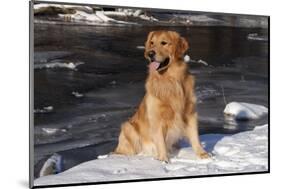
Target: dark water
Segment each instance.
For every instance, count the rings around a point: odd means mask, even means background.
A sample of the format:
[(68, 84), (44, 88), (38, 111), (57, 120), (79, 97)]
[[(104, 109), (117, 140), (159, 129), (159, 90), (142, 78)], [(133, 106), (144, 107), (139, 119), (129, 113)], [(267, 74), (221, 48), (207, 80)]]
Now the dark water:
[[(35, 113), (35, 177), (44, 162), (50, 155), (56, 152), (64, 156), (64, 165), (66, 169), (82, 162), (94, 159), (99, 155), (110, 152), (115, 147), (119, 132), (120, 124), (132, 115), (144, 94), (144, 83), (146, 76), (146, 61), (143, 56), (143, 49), (135, 48), (143, 45), (149, 31), (161, 29), (168, 30), (175, 30), (188, 39), (190, 47), (188, 54), (194, 60), (201, 59), (208, 62), (209, 66), (194, 63), (190, 65), (190, 70), (196, 77), (196, 89), (198, 104), (200, 134), (213, 133), (226, 133), (231, 134), (252, 129), (256, 125), (267, 123), (267, 116), (255, 121), (241, 122), (228, 121), (224, 119), (223, 111), (226, 103), (233, 101), (253, 103), (268, 106), (268, 41), (246, 40), (249, 33), (257, 33), (262, 36), (267, 36), (267, 30), (255, 28), (207, 27), (154, 27), (82, 26), (39, 24), (35, 24), (35, 66), (53, 62), (84, 62), (74, 70), (63, 68), (34, 69), (34, 99), (35, 109), (41, 109), (50, 105), (54, 109), (46, 113)], [(84, 95), (81, 99), (76, 97), (71, 92), (78, 92)], [(52, 131), (46, 132), (46, 128)]]

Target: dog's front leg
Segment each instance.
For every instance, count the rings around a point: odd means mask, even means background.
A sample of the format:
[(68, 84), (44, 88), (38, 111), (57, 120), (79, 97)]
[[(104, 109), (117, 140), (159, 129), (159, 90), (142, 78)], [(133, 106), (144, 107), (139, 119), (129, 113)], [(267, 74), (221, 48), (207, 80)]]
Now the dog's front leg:
[(186, 128), (185, 126), (185, 134), (187, 138), (188, 138), (191, 145), (194, 151), (198, 157), (202, 159), (209, 158), (209, 157), (208, 153), (204, 150), (200, 142), (198, 131), (197, 114), (195, 113), (192, 114), (187, 117), (188, 121)]
[(160, 160), (161, 161), (168, 162), (167, 150), (165, 142), (165, 132), (162, 124), (156, 123), (154, 123), (158, 125), (157, 126), (153, 128), (153, 141), (156, 146), (157, 150), (157, 155), (156, 159)]

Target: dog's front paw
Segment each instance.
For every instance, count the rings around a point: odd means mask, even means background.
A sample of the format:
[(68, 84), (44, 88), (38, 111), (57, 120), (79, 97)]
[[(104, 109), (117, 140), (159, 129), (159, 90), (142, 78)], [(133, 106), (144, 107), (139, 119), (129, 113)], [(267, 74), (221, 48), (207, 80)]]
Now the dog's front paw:
[(169, 163), (169, 161), (168, 157), (163, 155), (164, 156), (157, 156), (156, 159), (165, 163)]
[(201, 159), (206, 159), (212, 157), (205, 151), (201, 151), (203, 152), (200, 152), (196, 155)]

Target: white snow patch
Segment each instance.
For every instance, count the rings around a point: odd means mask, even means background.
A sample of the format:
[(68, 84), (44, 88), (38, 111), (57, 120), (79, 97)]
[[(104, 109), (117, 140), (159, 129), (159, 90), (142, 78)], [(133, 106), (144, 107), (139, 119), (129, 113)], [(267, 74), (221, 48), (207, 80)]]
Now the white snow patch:
[(36, 109), (35, 108), (34, 113), (47, 113), (52, 112), (54, 108), (52, 107), (54, 106), (46, 106), (48, 107), (44, 107), (41, 109)]
[(47, 4), (41, 3), (39, 4), (35, 4), (34, 6), (34, 10), (38, 10), (42, 8), (53, 7), (57, 7), (63, 9), (68, 9), (66, 8), (78, 10), (91, 13), (92, 11), (93, 13), (93, 9), (91, 7), (87, 6), (72, 5), (68, 5), (52, 4)]
[(42, 131), (49, 135), (55, 134), (59, 132), (66, 132), (66, 129), (51, 128), (42, 128)]
[(140, 45), (138, 46), (136, 46), (136, 48), (141, 50), (145, 49), (145, 47)]
[(100, 159), (104, 159), (108, 157), (110, 155), (106, 154), (104, 155), (100, 155), (96, 158)]
[(62, 184), (107, 181), (154, 178), (165, 177), (185, 176), (204, 175), (246, 172), (253, 172), (268, 171), (268, 125), (263, 126), (257, 126), (254, 130), (240, 133), (233, 135), (211, 134), (203, 135), (200, 138), (207, 151), (212, 153), (213, 157), (209, 159), (198, 159), (194, 154), (191, 147), (187, 146), (181, 149), (170, 158), (170, 163), (166, 164), (149, 157), (140, 156), (106, 155), (101, 156), (97, 159), (83, 163), (56, 175), (52, 175), (41, 177), (35, 180), (35, 186), (45, 185)]
[(58, 132), (60, 130), (57, 128), (42, 128), (43, 131), (48, 134), (54, 134)]
[(191, 60), (189, 55), (185, 55), (184, 58), (184, 62), (188, 63), (190, 60)]
[(104, 21), (95, 14), (90, 14), (86, 12), (80, 11), (76, 11), (76, 13), (72, 14), (58, 14), (59, 17), (64, 18), (64, 20), (71, 21), (88, 21), (101, 23), (104, 22)]
[(264, 115), (268, 113), (268, 108), (261, 105), (252, 104), (248, 103), (236, 102), (232, 102), (228, 104), (227, 104), (224, 110), (224, 113), (237, 119), (257, 119)]
[(118, 9), (118, 11), (106, 11), (105, 14), (109, 16), (119, 16), (126, 17), (130, 16), (142, 19), (142, 20), (153, 21), (160, 21), (152, 16), (149, 16), (145, 15), (143, 11), (139, 9), (120, 9), (122, 8)]
[[(79, 22), (83, 21), (88, 24), (95, 24), (93, 25), (102, 24), (132, 24), (137, 25), (137, 23), (133, 22), (128, 22), (114, 19), (109, 17), (109, 16), (113, 16), (126, 17), (130, 16), (139, 18), (143, 20), (152, 21), (158, 21), (158, 19), (154, 18), (155, 17), (145, 15), (142, 10), (138, 9), (118, 9), (118, 11), (93, 11), (92, 7), (86, 6), (67, 5), (49, 4), (38, 4), (34, 5), (34, 11), (40, 11), (40, 8), (43, 12), (42, 8), (53, 7), (57, 7), (63, 9), (71, 9), (75, 10), (75, 13), (71, 14), (58, 14), (58, 16), (62, 18), (66, 21)], [(48, 21), (36, 21), (39, 23), (50, 22)]]
[(84, 95), (76, 91), (73, 91), (72, 94), (74, 96), (77, 98), (81, 98), (85, 96)]
[(68, 21), (86, 21), (90, 24), (91, 23), (109, 23), (126, 24), (136, 24), (134, 23), (128, 22), (116, 20), (111, 18), (106, 15), (104, 11), (97, 11), (93, 14), (94, 13), (89, 13), (82, 11), (76, 11), (76, 13), (72, 14), (57, 14), (65, 20)]
[(208, 63), (205, 61), (201, 59), (197, 60), (195, 60), (191, 59), (189, 55), (186, 54), (184, 57), (184, 62), (188, 63), (189, 62), (195, 63), (202, 64), (205, 66), (208, 66)]
[(197, 61), (197, 62), (202, 64), (206, 66), (208, 66), (208, 63), (205, 61), (200, 59), (200, 60)]
[(61, 62), (52, 62), (48, 63), (40, 63), (34, 64), (34, 69), (52, 68), (66, 68), (74, 70), (76, 70), (77, 66), (78, 66), (80, 65), (85, 63), (81, 62), (65, 62), (67, 63)]
[(267, 37), (266, 36), (262, 36), (257, 33), (252, 33), (248, 34), (247, 38), (248, 40), (263, 41), (268, 41)]
[(182, 16), (179, 17), (183, 17), (187, 19), (185, 20), (188, 22), (221, 22), (220, 20), (212, 18), (206, 15), (186, 15)]

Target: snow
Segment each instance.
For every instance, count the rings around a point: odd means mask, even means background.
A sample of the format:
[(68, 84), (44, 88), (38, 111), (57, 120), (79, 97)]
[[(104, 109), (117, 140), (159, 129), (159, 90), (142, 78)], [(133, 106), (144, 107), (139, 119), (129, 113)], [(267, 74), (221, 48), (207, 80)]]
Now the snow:
[[(122, 21), (116, 20), (107, 16), (108, 15), (115, 15), (124, 16), (128, 15), (124, 12), (120, 12), (100, 11), (96, 11), (94, 12), (92, 8), (88, 6), (65, 5), (54, 4), (38, 4), (34, 5), (34, 11), (39, 11), (44, 10), (41, 8), (54, 7), (55, 7), (63, 9), (74, 9), (76, 13), (70, 14), (58, 14), (58, 16), (62, 18), (66, 21), (86, 21), (88, 25), (89, 24), (102, 24), (106, 23), (125, 24), (135, 24), (137, 23)], [(156, 19), (149, 17), (140, 17), (144, 15), (140, 15), (139, 17), (143, 19), (147, 19), (154, 20)], [(40, 23), (40, 22), (41, 21), (37, 22)]]
[(183, 17), (188, 20), (186, 21), (189, 22), (196, 22), (194, 21), (199, 22), (221, 22), (221, 20), (215, 19), (210, 17), (206, 15), (184, 15), (186, 16), (181, 16), (179, 17)]
[(199, 59), (200, 60), (195, 60), (191, 59), (191, 58), (187, 53), (186, 56), (185, 54), (183, 58), (185, 63), (190, 63), (188, 62), (192, 63), (203, 64), (205, 66), (209, 66), (209, 65), (206, 61)]
[(51, 128), (42, 128), (42, 131), (47, 134), (50, 135), (55, 134), (59, 132), (66, 132), (66, 129)]
[[(250, 27), (257, 27), (268, 28), (268, 22), (267, 17), (263, 17), (255, 18), (247, 16), (236, 17), (234, 21), (232, 17), (228, 19), (221, 16), (217, 17), (207, 14), (173, 14), (171, 19), (157, 18), (157, 15), (152, 16), (152, 15), (148, 13), (153, 13), (153, 11), (148, 11), (140, 9), (119, 8), (114, 11), (102, 11), (102, 7), (96, 7), (73, 5), (49, 4), (39, 3), (41, 4), (35, 4), (34, 7), (35, 13), (42, 13), (50, 11), (54, 11), (54, 13), (62, 12), (71, 14), (59, 14), (59, 16), (63, 18), (64, 21), (69, 21), (75, 23), (91, 25), (133, 25), (131, 24), (138, 25), (156, 23), (164, 24), (168, 26), (172, 24), (196, 25), (225, 26)], [(39, 18), (40, 19), (35, 19), (34, 23), (45, 23), (60, 24), (60, 22), (52, 21), (48, 19), (44, 20)], [(126, 22), (128, 18), (138, 18), (144, 22), (139, 23), (135, 21), (131, 22)], [(48, 9), (48, 7), (56, 7), (57, 10)], [(167, 13), (163, 13), (164, 17), (170, 15)], [(116, 17), (121, 20), (112, 19)], [(253, 36), (256, 38), (252, 40), (261, 40)], [(251, 40), (251, 36), (247, 39)], [(109, 17), (112, 16), (113, 18)]]
[(262, 126), (258, 126), (253, 130), (232, 135), (214, 134), (208, 134), (200, 136), (202, 144), (207, 151), (212, 154), (212, 158), (202, 160), (197, 158), (190, 146), (183, 142), (182, 141), (181, 148), (178, 152), (174, 152), (171, 156), (168, 164), (161, 162), (150, 157), (141, 156), (105, 155), (101, 156), (97, 159), (83, 163), (61, 173), (54, 175), (43, 176), (35, 180), (35, 186), (74, 183), (96, 182), (105, 181), (152, 178), (169, 177), (202, 175), (219, 174), (232, 173), (255, 172), (268, 171), (268, 124)]
[(70, 9), (74, 9), (90, 13), (94, 12), (93, 11), (93, 9), (91, 7), (87, 6), (71, 5), (54, 4), (47, 4), (42, 3), (38, 4), (35, 4), (34, 6), (34, 10), (38, 10), (42, 8), (53, 7), (57, 7), (62, 9), (66, 9), (68, 8)]
[(81, 98), (85, 96), (84, 95), (76, 91), (73, 91), (72, 94), (74, 96), (77, 98)]
[(54, 106), (46, 106), (48, 107), (44, 107), (41, 109), (36, 109), (35, 108), (34, 113), (47, 113), (52, 112), (54, 108), (52, 107)]
[(205, 61), (200, 59), (200, 60), (197, 61), (197, 62), (206, 66), (208, 66), (208, 63)]
[(136, 46), (136, 48), (141, 50), (145, 49), (145, 47), (141, 45), (137, 45), (139, 46)]
[(244, 120), (247, 119), (257, 119), (268, 113), (268, 108), (261, 105), (252, 104), (248, 103), (236, 102), (232, 102), (228, 104), (224, 110), (224, 113), (227, 115), (239, 120), (240, 119)]
[(73, 21), (86, 21), (89, 23), (87, 24), (94, 23), (94, 24), (101, 23), (108, 23), (125, 24), (136, 24), (134, 23), (128, 22), (116, 20), (109, 17), (105, 14), (107, 12), (101, 11), (96, 11), (94, 15), (94, 13), (88, 13), (83, 11), (75, 10), (77, 11), (73, 14), (58, 14), (58, 16), (64, 18), (64, 20)]
[(52, 68), (67, 68), (72, 70), (76, 70), (77, 66), (78, 66), (80, 65), (85, 63), (81, 62), (50, 62), (48, 63), (38, 63), (34, 64), (34, 69)]
[(190, 60), (190, 56), (189, 55), (185, 55), (184, 58), (184, 62), (188, 63)]
[(104, 22), (104, 21), (95, 14), (90, 14), (86, 12), (80, 11), (76, 11), (76, 13), (72, 14), (58, 14), (58, 16), (64, 18), (65, 20), (76, 21), (88, 21), (101, 23)]
[(160, 21), (152, 16), (148, 16), (144, 14), (143, 15), (143, 11), (139, 9), (123, 9), (119, 8), (117, 12), (115, 11), (106, 11), (105, 14), (109, 16), (121, 16), (126, 17), (130, 16), (139, 18), (143, 20), (150, 21)]
[(268, 41), (268, 40), (267, 36), (263, 36), (258, 34), (259, 33), (251, 33), (249, 34), (248, 34), (247, 38), (248, 40), (259, 41)]

